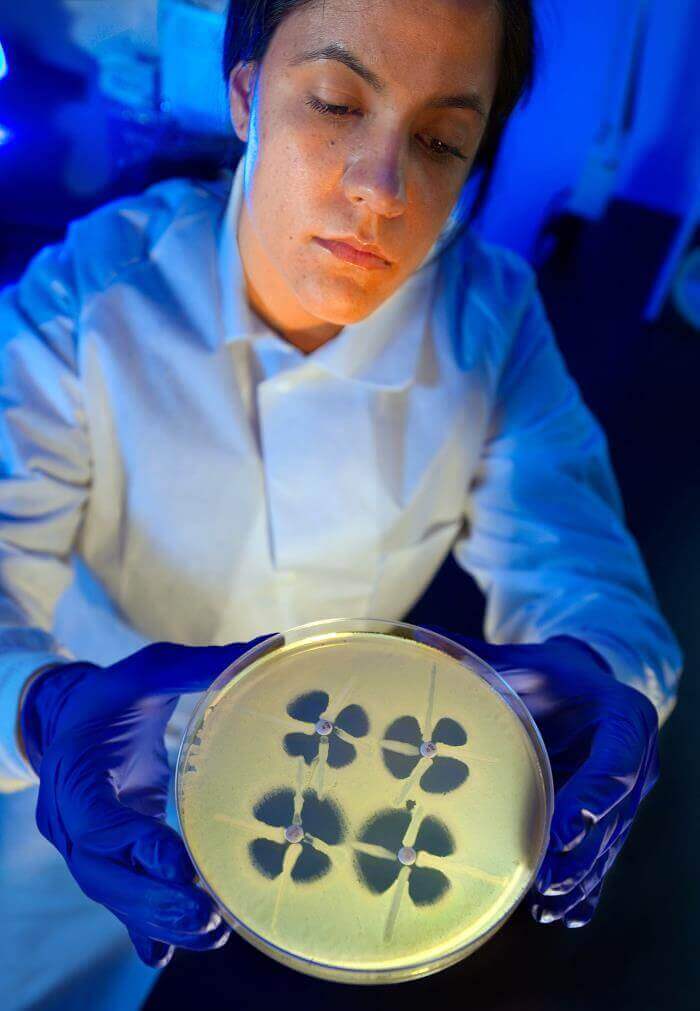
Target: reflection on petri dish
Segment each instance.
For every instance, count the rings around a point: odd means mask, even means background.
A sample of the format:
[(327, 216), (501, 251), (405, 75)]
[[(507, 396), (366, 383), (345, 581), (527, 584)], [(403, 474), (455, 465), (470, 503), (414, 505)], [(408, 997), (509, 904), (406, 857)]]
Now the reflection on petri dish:
[(261, 950), (293, 969), (330, 980), (357, 983), (400, 982), (441, 970), (471, 953), (502, 925), (528, 891), (546, 850), (551, 812), (551, 775), (540, 737), (522, 703), (486, 664), (449, 640), (406, 624), (363, 619), (317, 622), (276, 636), (276, 648), (261, 644), (225, 671), (197, 706), (183, 741), (177, 765), (176, 792), (180, 829), (202, 883), (236, 931)]

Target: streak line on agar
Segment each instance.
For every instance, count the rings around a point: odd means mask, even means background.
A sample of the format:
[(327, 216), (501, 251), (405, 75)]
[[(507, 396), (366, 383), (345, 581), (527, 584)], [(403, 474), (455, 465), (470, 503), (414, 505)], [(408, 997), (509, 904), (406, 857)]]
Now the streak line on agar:
[(393, 752), (407, 756), (414, 757), (420, 754), (420, 747), (404, 742), (387, 739), (381, 739), (381, 746)]
[(297, 779), (294, 799), (293, 824), (301, 824), (301, 809), (303, 805), (304, 771), (304, 764), (303, 757), (300, 756), (297, 766)]
[(422, 817), (422, 806), (416, 805), (412, 810), (410, 820), (401, 845), (412, 847), (417, 836)]
[(390, 941), (398, 915), (399, 907), (412, 868), (406, 865), (402, 867), (394, 887), (394, 894), (385, 927), (384, 936), (385, 941)]
[(319, 746), (319, 750), (317, 758), (314, 762), (314, 775), (318, 771), (318, 784), (317, 795), (322, 800), (325, 772), (327, 765), (327, 759), (329, 746), (327, 738), (321, 740)]
[(275, 930), (279, 913), (283, 898), (286, 885), (290, 878), (289, 872), (291, 868), (291, 865), (295, 863), (301, 853), (301, 847), (297, 848), (291, 845), (284, 852), (282, 870), (279, 885), (276, 895), (271, 924), (271, 930)]
[(353, 746), (359, 752), (366, 754), (376, 754), (378, 750), (383, 744), (383, 739), (375, 737), (369, 734), (364, 737), (358, 738), (351, 735), (335, 724), (334, 731), (337, 737)]
[(395, 802), (395, 806), (402, 807), (406, 798), (412, 789), (420, 775), (422, 775), (425, 770), (425, 762), (431, 761), (430, 759), (426, 759), (423, 761), (419, 762), (410, 778), (406, 782), (403, 789)]
[(290, 731), (298, 729), (298, 721), (290, 716), (286, 717), (278, 717), (243, 706), (237, 707), (239, 711), (255, 717), (264, 723), (269, 723), (273, 725), (282, 727), (286, 730)]
[(271, 834), (271, 827), (267, 827), (267, 835), (265, 835), (266, 827), (263, 822), (253, 821), (247, 821), (235, 818), (229, 815), (222, 813), (216, 813), (213, 817), (215, 821), (223, 822), (243, 830), (247, 833), (252, 833), (256, 836), (260, 836), (273, 841), (280, 841), (280, 831), (283, 837), (283, 830), (278, 830), (275, 834)]
[(321, 715), (335, 723), (335, 718), (340, 711), (355, 685), (357, 681), (356, 675), (349, 679), (346, 683), (340, 690), (336, 697), (329, 703), (326, 713), (331, 712), (334, 714), (332, 720), (329, 716)]
[(373, 844), (358, 840), (352, 843), (353, 849), (370, 856), (383, 859), (387, 859), (393, 861), (396, 859), (396, 853), (378, 844)]
[[(508, 876), (495, 875), (474, 866), (452, 858), (448, 856), (440, 859), (439, 865), (441, 869), (447, 866), (450, 872), (465, 875), (494, 885), (505, 886), (509, 880)], [(431, 855), (421, 853), (421, 864), (428, 867), (433, 861)]]
[(434, 662), (431, 671), (429, 693), (427, 710), (423, 730), (423, 740), (428, 742), (431, 738), (431, 730), (436, 688), (437, 670), (437, 666)]

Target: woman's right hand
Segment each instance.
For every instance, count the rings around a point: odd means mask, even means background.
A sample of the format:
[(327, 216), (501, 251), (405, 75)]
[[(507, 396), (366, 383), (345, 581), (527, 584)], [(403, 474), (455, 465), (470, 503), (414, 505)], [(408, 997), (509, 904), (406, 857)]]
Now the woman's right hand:
[(219, 646), (195, 647), (166, 642), (152, 643), (109, 667), (80, 661), (54, 666), (40, 675), (28, 688), (20, 714), (20, 727), (27, 755), (40, 780), (35, 820), (42, 835), (60, 851), (80, 888), (90, 898), (104, 905), (126, 926), (139, 957), (150, 966), (162, 968), (169, 961), (176, 946), (199, 950), (222, 947), (231, 933), (206, 892), (194, 884), (196, 873), (180, 835), (165, 822), (170, 774), (163, 734), (181, 693), (204, 692), (226, 667), (269, 635), (246, 642)]

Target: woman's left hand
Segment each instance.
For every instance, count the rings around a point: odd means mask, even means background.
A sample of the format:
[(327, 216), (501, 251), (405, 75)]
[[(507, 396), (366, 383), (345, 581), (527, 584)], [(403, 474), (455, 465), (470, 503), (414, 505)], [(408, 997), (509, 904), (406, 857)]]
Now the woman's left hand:
[(487, 662), (519, 695), (532, 716), (542, 736), (552, 768), (555, 791), (555, 803), (547, 852), (531, 894), (530, 912), (538, 922), (547, 923), (562, 919), (567, 927), (580, 927), (591, 921), (599, 900), (604, 878), (625, 842), (640, 803), (659, 778), (658, 713), (650, 700), (640, 692), (616, 679), (605, 659), (579, 639), (559, 635), (540, 644), (497, 645), (461, 636), (436, 626), (422, 626), (460, 643)]

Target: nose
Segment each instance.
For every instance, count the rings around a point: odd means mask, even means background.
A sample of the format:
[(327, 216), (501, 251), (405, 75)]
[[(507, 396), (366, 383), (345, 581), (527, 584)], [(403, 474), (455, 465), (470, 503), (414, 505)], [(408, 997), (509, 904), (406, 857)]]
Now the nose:
[(399, 144), (387, 144), (385, 135), (375, 147), (365, 147), (346, 172), (345, 187), (348, 198), (354, 203), (364, 202), (374, 214), (389, 218), (398, 216), (404, 212), (406, 207), (406, 196), (405, 173), (403, 162), (403, 154)]

